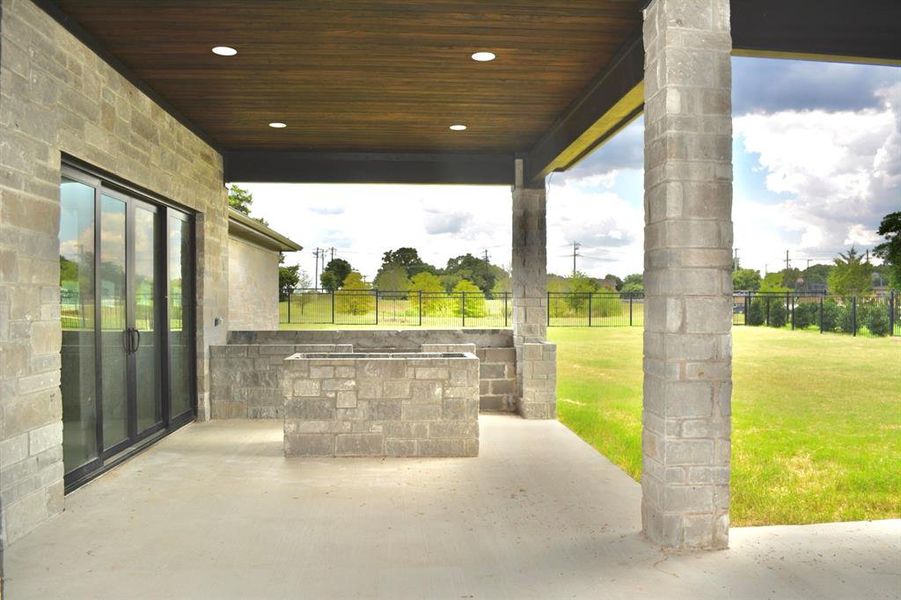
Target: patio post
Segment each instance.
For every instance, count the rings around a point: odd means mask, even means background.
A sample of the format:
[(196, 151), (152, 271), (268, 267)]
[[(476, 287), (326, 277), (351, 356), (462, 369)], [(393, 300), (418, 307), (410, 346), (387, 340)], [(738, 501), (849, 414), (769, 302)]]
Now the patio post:
[(515, 162), (515, 183), (512, 190), (512, 249), (513, 329), (517, 371), (517, 404), (520, 415), (526, 418), (543, 419), (556, 419), (556, 376), (555, 345), (546, 343), (548, 308), (546, 277), (546, 191), (543, 180), (539, 185), (527, 185), (523, 178), (523, 161), (518, 158)]
[(729, 0), (654, 0), (644, 12), (645, 80), (645, 267), (646, 307), (644, 359), (642, 513), (643, 530), (649, 539), (666, 547), (716, 549), (728, 547), (730, 459), (732, 239), (731, 94), (731, 46)]

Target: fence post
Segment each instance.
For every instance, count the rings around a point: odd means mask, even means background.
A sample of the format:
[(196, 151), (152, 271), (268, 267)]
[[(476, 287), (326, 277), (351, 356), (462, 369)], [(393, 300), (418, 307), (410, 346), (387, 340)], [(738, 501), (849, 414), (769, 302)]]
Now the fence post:
[(375, 298), (375, 325), (379, 325), (379, 292), (376, 288), (376, 290), (374, 290)]
[(423, 301), (422, 303), (423, 294), (422, 290), (419, 290), (418, 294), (419, 312), (419, 326), (422, 326), (423, 314)]
[(822, 295), (819, 300), (819, 326), (821, 335), (824, 331), (824, 324), (823, 320), (824, 310), (824, 298)]
[(293, 292), (289, 291), (287, 295), (287, 321), (289, 325), (291, 322), (291, 303)]
[(769, 327), (770, 307), (770, 296), (766, 296), (766, 304), (765, 325)]
[(857, 295), (852, 298), (852, 336), (856, 336), (857, 330)]
[(550, 324), (551, 304), (551, 293), (547, 291), (547, 322), (546, 324), (549, 328)]
[(589, 291), (588, 296), (588, 326), (591, 327), (592, 325), (592, 299), (593, 293)]
[(462, 290), (461, 295), (461, 311), (462, 321), (462, 325), (464, 328), (466, 324), (465, 319), (465, 308), (466, 302), (465, 300), (466, 296), (466, 292)]
[(629, 327), (633, 326), (633, 298), (631, 292), (629, 295)]
[(749, 325), (748, 318), (751, 305), (751, 296), (752, 292), (748, 291), (745, 295), (745, 302), (744, 321), (744, 325)]
[(889, 299), (889, 335), (892, 336), (894, 335), (895, 320), (895, 291), (891, 289)]
[(334, 291), (330, 291), (331, 297), (331, 320), (332, 324), (335, 324), (335, 296), (336, 292)]
[(506, 328), (508, 325), (508, 318), (507, 314), (508, 306), (508, 292), (504, 292), (504, 327)]

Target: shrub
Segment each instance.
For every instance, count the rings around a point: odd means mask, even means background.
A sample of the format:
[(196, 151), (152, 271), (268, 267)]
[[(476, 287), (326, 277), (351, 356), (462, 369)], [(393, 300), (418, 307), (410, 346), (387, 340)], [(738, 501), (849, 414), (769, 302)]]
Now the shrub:
[(594, 295), (591, 300), (591, 306), (592, 318), (616, 316), (622, 315), (624, 311), (623, 307), (623, 303), (618, 295), (606, 294)]
[[(846, 333), (853, 333), (854, 329), (854, 311), (851, 302), (848, 302), (844, 307), (838, 323), (839, 331)], [(857, 318), (857, 326), (859, 329), (860, 323), (860, 316), (858, 313)]]
[(778, 328), (783, 327), (788, 323), (788, 311), (786, 307), (784, 298), (772, 298), (770, 301), (769, 326)]
[(747, 325), (758, 326), (762, 325), (765, 320), (765, 311), (764, 300), (759, 297), (752, 299), (746, 318)]
[(458, 295), (454, 297), (455, 302), (454, 309), (454, 316), (461, 316), (464, 312), (464, 302), (465, 304), (465, 317), (484, 317), (487, 313), (484, 292), (473, 283), (465, 279), (461, 279), (455, 286), (453, 292)]
[(796, 305), (794, 311), (794, 324), (796, 328), (801, 329), (809, 327), (818, 323), (819, 311), (819, 306), (818, 302), (805, 302)]
[(888, 310), (887, 306), (876, 303), (869, 303), (858, 307), (858, 323), (864, 325), (873, 335), (880, 336), (886, 336), (890, 333), (889, 328), (889, 324)]
[(822, 327), (823, 331), (833, 332), (838, 330), (840, 325), (845, 318), (846, 313), (850, 312), (833, 300), (825, 300), (823, 304)]

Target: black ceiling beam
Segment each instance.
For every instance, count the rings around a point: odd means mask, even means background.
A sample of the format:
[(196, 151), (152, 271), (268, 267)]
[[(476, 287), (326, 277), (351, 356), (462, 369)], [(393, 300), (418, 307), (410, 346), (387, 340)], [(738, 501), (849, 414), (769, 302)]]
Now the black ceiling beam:
[(901, 1), (891, 0), (731, 0), (731, 25), (734, 53), (738, 55), (784, 58), (801, 58), (881, 64), (901, 64)]
[(512, 185), (514, 176), (514, 157), (510, 155), (487, 154), (316, 152), (236, 150), (225, 152), (225, 181), (231, 182), (316, 183), (368, 183), (435, 184)]
[(525, 161), (525, 180), (530, 181), (540, 180), (552, 172), (567, 169), (617, 132), (641, 113), (643, 106), (644, 53), (641, 36), (637, 34), (623, 46), (608, 66), (598, 74), (579, 96), (555, 122), (528, 154)]

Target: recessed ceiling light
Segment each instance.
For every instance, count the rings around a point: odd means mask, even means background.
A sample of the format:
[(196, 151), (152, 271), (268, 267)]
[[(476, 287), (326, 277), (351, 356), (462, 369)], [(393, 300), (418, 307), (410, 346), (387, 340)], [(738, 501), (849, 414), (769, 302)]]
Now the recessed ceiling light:
[(464, 124), (453, 124), (449, 126), (449, 129), (455, 131), (463, 131), (467, 129), (467, 126)]
[(237, 50), (231, 47), (225, 46), (217, 46), (212, 48), (212, 53), (222, 56), (233, 56), (237, 54)]
[(276, 128), (278, 129), (287, 127), (286, 123), (282, 122), (271, 122), (267, 125), (272, 128)]
[(492, 52), (488, 51), (479, 51), (472, 54), (471, 57), (474, 61), (481, 62), (488, 62), (492, 61), (496, 59), (496, 54)]

